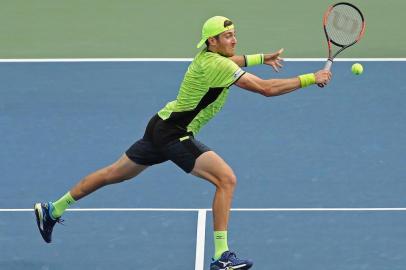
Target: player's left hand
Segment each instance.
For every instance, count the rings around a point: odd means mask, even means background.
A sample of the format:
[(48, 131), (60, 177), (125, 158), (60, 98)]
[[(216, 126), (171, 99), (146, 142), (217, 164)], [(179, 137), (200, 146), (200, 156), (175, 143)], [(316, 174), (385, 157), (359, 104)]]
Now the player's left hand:
[(279, 72), (279, 69), (283, 67), (282, 62), (283, 62), (283, 58), (280, 57), (284, 50), (282, 47), (281, 49), (274, 53), (268, 54), (264, 54), (264, 64), (272, 66), (273, 69), (277, 72)]

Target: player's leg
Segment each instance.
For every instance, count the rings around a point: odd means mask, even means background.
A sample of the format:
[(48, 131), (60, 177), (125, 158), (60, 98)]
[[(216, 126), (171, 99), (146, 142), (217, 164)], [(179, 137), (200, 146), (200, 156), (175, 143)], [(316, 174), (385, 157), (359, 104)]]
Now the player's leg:
[(229, 214), (233, 195), (236, 184), (236, 178), (232, 169), (222, 158), (203, 144), (192, 137), (183, 137), (180, 141), (171, 143), (165, 147), (164, 151), (167, 157), (188, 173), (191, 173), (210, 182), (215, 185), (216, 190), (213, 202), (214, 237), (215, 249), (215, 253), (211, 267), (212, 270), (218, 270), (234, 268), (243, 270), (248, 269), (253, 265), (252, 261), (238, 259), (234, 253), (228, 250), (227, 237), (227, 233)]
[(68, 207), (80, 199), (86, 196), (100, 188), (112, 184), (119, 183), (132, 178), (136, 176), (149, 166), (138, 164), (128, 158), (126, 154), (123, 154), (117, 161), (110, 165), (96, 171), (86, 176), (79, 182), (66, 194), (56, 201), (52, 203), (52, 209), (51, 213), (54, 218), (60, 217), (66, 209)]
[(121, 158), (114, 163), (97, 171), (90, 174), (84, 178), (69, 191), (73, 199), (76, 201), (84, 197), (102, 187), (108, 185), (122, 182), (130, 179), (136, 176), (149, 166), (144, 165), (140, 165), (129, 159), (125, 153)]
[(85, 177), (68, 192), (58, 200), (54, 202), (42, 203), (38, 203), (34, 206), (38, 227), (41, 234), (45, 241), (49, 243), (51, 240), (52, 231), (55, 224), (66, 209), (78, 200), (100, 188), (107, 185), (121, 182), (136, 176), (146, 168), (151, 165), (163, 162), (168, 159), (162, 155), (160, 150), (155, 147), (149, 140), (143, 138), (132, 145), (120, 159), (114, 163), (91, 174)]
[(218, 155), (213, 151), (208, 151), (199, 156), (196, 160), (195, 165), (191, 173), (194, 175), (209, 181), (216, 186), (216, 190), (213, 202), (213, 213), (214, 231), (226, 231), (228, 227), (229, 212), (230, 210), (234, 191), (237, 181), (235, 174), (229, 165)]
[(196, 159), (192, 174), (208, 181), (215, 185), (216, 190), (213, 202), (214, 241), (215, 247), (215, 253), (211, 265), (211, 269), (227, 269), (228, 267), (232, 267), (240, 269), (249, 269), (253, 264), (253, 262), (249, 260), (238, 259), (234, 253), (229, 251), (227, 241), (227, 233), (230, 210), (234, 191), (237, 181), (235, 174), (229, 165), (218, 155), (214, 151), (209, 151), (203, 153)]
[(58, 200), (54, 202), (40, 203), (36, 203), (34, 207), (39, 230), (43, 238), (47, 243), (51, 242), (53, 228), (56, 223), (60, 222), (60, 218), (66, 209), (80, 199), (100, 188), (104, 186), (124, 181), (134, 177), (149, 166), (144, 165), (140, 165), (131, 160), (124, 154), (121, 158), (112, 164), (88, 175), (78, 183), (67, 193)]

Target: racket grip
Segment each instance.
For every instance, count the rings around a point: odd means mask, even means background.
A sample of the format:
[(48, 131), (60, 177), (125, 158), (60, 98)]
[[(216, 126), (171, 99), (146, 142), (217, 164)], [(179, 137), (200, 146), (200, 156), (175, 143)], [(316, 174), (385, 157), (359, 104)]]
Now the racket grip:
[(324, 70), (326, 70), (330, 71), (332, 66), (333, 61), (330, 59), (329, 58), (326, 62), (325, 67), (324, 65)]
[[(333, 61), (330, 59), (328, 59), (325, 64), (324, 69), (325, 70), (326, 70), (330, 71), (332, 66)], [(318, 86), (322, 88), (323, 87), (326, 85), (319, 83)]]

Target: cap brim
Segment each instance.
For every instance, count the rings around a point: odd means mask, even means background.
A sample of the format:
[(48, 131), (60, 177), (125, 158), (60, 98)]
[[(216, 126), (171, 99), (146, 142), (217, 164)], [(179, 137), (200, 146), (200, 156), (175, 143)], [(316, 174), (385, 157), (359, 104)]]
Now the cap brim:
[(197, 44), (197, 48), (199, 48), (205, 43), (206, 39), (201, 39), (199, 43)]

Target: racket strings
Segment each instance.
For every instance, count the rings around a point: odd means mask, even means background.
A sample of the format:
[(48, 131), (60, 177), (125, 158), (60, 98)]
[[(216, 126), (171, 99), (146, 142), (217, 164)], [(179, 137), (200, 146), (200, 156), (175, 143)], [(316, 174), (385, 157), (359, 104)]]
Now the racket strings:
[(336, 5), (331, 11), (327, 18), (326, 29), (328, 35), (331, 40), (336, 43), (340, 45), (345, 46), (351, 44), (357, 40), (361, 34), (363, 27), (363, 19), (360, 13), (354, 8), (350, 6), (346, 5)]

